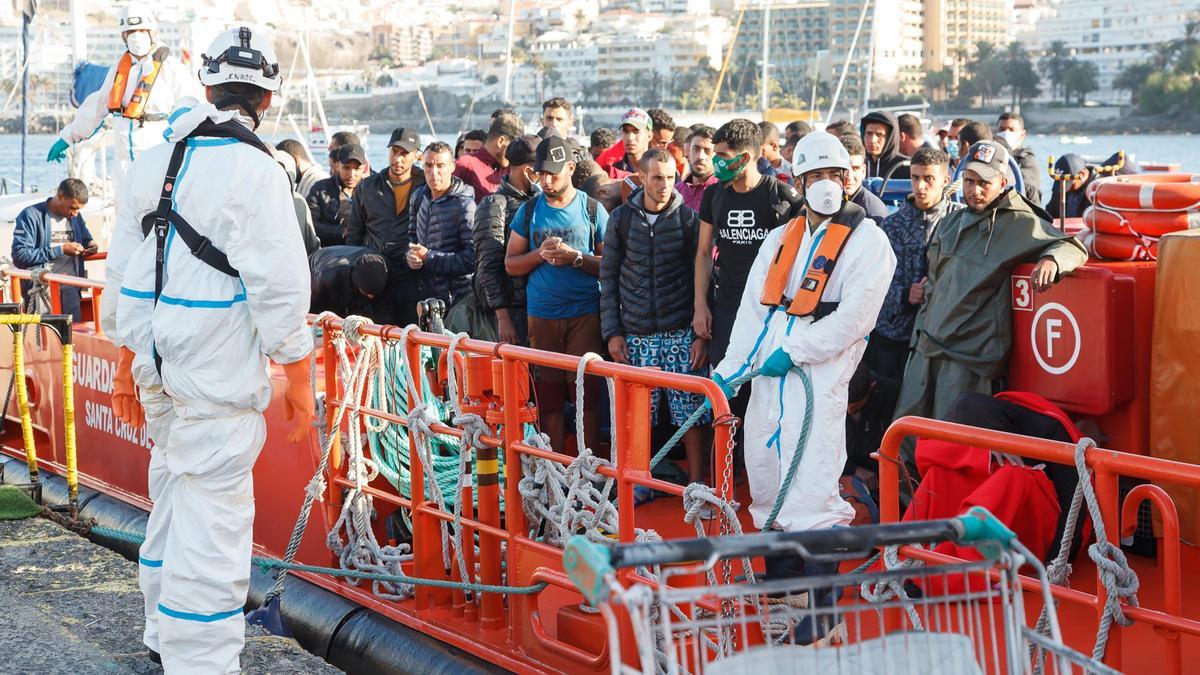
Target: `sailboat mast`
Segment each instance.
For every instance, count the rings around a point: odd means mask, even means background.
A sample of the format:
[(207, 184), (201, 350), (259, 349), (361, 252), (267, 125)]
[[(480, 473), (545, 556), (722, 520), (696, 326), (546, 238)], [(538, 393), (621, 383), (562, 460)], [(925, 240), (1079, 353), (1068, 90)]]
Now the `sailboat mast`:
[(22, 30), (22, 57), (24, 62), (22, 70), (22, 102), (21, 153), (20, 179), (21, 191), (25, 192), (28, 188), (26, 181), (26, 166), (28, 123), (29, 91), (29, 30), (33, 9), (33, 3), (27, 3), (24, 8)]
[(506, 104), (511, 102), (513, 61), (512, 54), (515, 17), (515, 0), (510, 0), (509, 5), (507, 44), (505, 58), (504, 94), (503, 100)]
[(770, 8), (771, 0), (763, 0), (762, 54), (761, 61), (761, 79), (760, 106), (765, 120), (769, 104), (769, 52), (770, 46), (769, 42), (770, 30)]
[(832, 120), (844, 83), (852, 57), (854, 51), (861, 33), (867, 12), (871, 4), (871, 0), (864, 0), (863, 5), (852, 41), (847, 51), (840, 76), (830, 106), (826, 119)]
[(870, 29), (867, 68), (863, 93), (863, 108), (864, 112), (869, 110), (869, 103), (871, 91), (876, 44), (876, 29), (878, 25), (878, 4), (871, 10), (872, 20), (872, 24)]

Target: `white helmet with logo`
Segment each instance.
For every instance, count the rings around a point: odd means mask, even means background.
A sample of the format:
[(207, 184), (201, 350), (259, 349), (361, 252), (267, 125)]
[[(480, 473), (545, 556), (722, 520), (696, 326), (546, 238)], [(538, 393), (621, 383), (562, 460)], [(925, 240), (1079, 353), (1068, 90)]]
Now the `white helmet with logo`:
[(792, 171), (794, 176), (798, 177), (815, 170), (829, 168), (835, 168), (850, 171), (851, 163), (849, 154), (841, 142), (836, 136), (824, 131), (814, 131), (803, 137), (797, 144), (794, 151), (792, 162)]
[(209, 86), (233, 82), (243, 82), (274, 92), (280, 88), (282, 79), (275, 52), (268, 39), (246, 27), (229, 29), (218, 35), (202, 56), (202, 66), (198, 74), (202, 84)]
[(148, 5), (138, 2), (131, 2), (121, 9), (118, 22), (118, 32), (142, 30), (156, 30), (158, 25), (153, 13)]

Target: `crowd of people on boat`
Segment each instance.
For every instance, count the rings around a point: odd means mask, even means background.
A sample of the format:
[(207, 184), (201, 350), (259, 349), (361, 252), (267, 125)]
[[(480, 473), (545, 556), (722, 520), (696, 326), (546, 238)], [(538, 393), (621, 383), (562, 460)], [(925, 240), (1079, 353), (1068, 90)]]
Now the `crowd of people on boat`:
[[(495, 110), (488, 129), (464, 133), (455, 146), (423, 142), (415, 128), (397, 128), (388, 139), (388, 165), (373, 173), (360, 140), (346, 131), (333, 135), (326, 176), (295, 139), (277, 144), (297, 195), (306, 201), (318, 246), (311, 245), (312, 310), (364, 315), (380, 323), (415, 323), (418, 302), (436, 297), (449, 309), (447, 326), (478, 337), (576, 355), (595, 352), (621, 362), (704, 376), (725, 357), (751, 269), (767, 235), (804, 211), (806, 190), (796, 166), (797, 146), (814, 131), (802, 120), (785, 126), (736, 118), (716, 129), (703, 125), (677, 126), (666, 110), (631, 108), (616, 129), (595, 129), (586, 148), (570, 134), (575, 125), (572, 103), (557, 97), (545, 102), (538, 134), (525, 135), (526, 123), (511, 110)], [(915, 115), (873, 111), (855, 123), (841, 119), (825, 126), (850, 159), (841, 184), (847, 203), (857, 205), (885, 234), (896, 259), (851, 397), (849, 470), (868, 478), (879, 436), (896, 412), (944, 416), (959, 392), (995, 390), (1002, 380), (1010, 336), (996, 316), (1004, 304), (997, 285), (1015, 263), (1043, 260), (1034, 278), (1041, 289), (1085, 259), (1083, 248), (1051, 229), (1041, 208), (1041, 163), (1027, 147), (1021, 115), (1006, 112), (993, 124), (956, 118), (929, 134)], [(556, 447), (562, 447), (566, 381), (552, 375), (539, 379), (537, 392), (543, 425)], [(664, 397), (664, 422), (679, 426), (702, 401), (675, 391)], [(875, 178), (905, 178), (910, 194), (890, 209), (866, 183)], [(691, 481), (706, 477), (704, 436), (695, 428), (684, 438)], [(1068, 188), (1068, 216), (1077, 217), (1086, 205), (1086, 176)], [(588, 447), (597, 447), (593, 397), (587, 397)], [(1081, 159), (1070, 155), (1059, 160), (1065, 170), (1079, 174)], [(978, 264), (959, 263), (978, 242)], [(1024, 188), (1018, 193), (1012, 167), (1019, 167)], [(1057, 193), (1046, 207), (1057, 212)]]
[[(454, 147), (438, 141), (425, 143), (415, 127), (396, 128), (388, 138), (388, 165), (373, 171), (361, 140), (349, 131), (332, 135), (325, 167), (314, 162), (304, 144), (291, 138), (277, 143), (273, 155), (287, 175), (311, 273), (311, 311), (363, 315), (379, 323), (414, 324), (421, 301), (439, 299), (448, 310), (447, 327), (481, 338), (580, 356), (593, 351), (617, 362), (706, 376), (726, 357), (738, 313), (753, 301), (744, 291), (767, 235), (804, 212), (808, 196), (797, 147), (815, 131), (803, 120), (784, 126), (735, 118), (717, 129), (701, 124), (681, 127), (666, 110), (630, 108), (616, 129), (595, 128), (586, 147), (574, 138), (574, 105), (558, 96), (545, 102), (536, 135), (512, 109), (495, 110), (487, 129), (464, 132)], [(1027, 146), (1020, 114), (1005, 112), (992, 125), (959, 117), (928, 133), (916, 115), (870, 112), (857, 121), (834, 120), (821, 133), (836, 138), (849, 163), (840, 180), (846, 203), (857, 206), (885, 234), (896, 263), (847, 393), (845, 473), (869, 492), (875, 481), (872, 453), (889, 421), (905, 413), (945, 418), (959, 393), (1000, 389), (1010, 342), (1000, 284), (1015, 263), (1040, 260), (1034, 284), (1041, 289), (1086, 259), (1082, 247), (1049, 227), (1041, 201), (1040, 161)], [(91, 238), (77, 212), (88, 199), (85, 185), (68, 178), (53, 198), (18, 217), (12, 255), (18, 267), (41, 266), (73, 273)], [(574, 399), (571, 379), (549, 371), (536, 381), (541, 423), (555, 447), (565, 447), (564, 412)], [(1088, 167), (1079, 156), (1066, 155), (1056, 167), (1075, 179), (1056, 184), (1045, 211), (1077, 218), (1087, 206)], [(668, 391), (654, 398), (653, 419), (678, 427), (704, 402), (700, 396)], [(688, 480), (708, 482), (706, 430), (694, 426), (683, 436)], [(899, 178), (909, 194), (889, 206), (867, 185)], [(586, 446), (599, 447), (597, 396), (585, 396)], [(78, 290), (63, 288), (65, 308), (78, 314)], [(744, 417), (748, 396), (734, 398), (734, 413)]]
[[(379, 323), (406, 325), (418, 321), (418, 308), (446, 307), (445, 327), (481, 338), (576, 356), (597, 353), (621, 363), (713, 378), (744, 422), (737, 445), (737, 472), (749, 485), (755, 526), (793, 531), (846, 525), (857, 520), (855, 501), (871, 501), (875, 451), (887, 425), (902, 414), (947, 419), (1003, 417), (980, 401), (1003, 389), (1012, 340), (1008, 280), (1017, 263), (1032, 263), (1031, 288), (1041, 292), (1088, 260), (1084, 246), (1055, 227), (1041, 206), (1038, 160), (1026, 146), (1023, 119), (1006, 112), (994, 124), (956, 118), (928, 135), (919, 118), (879, 111), (814, 129), (802, 120), (784, 126), (733, 118), (718, 127), (677, 125), (666, 110), (630, 108), (615, 129), (595, 129), (584, 146), (573, 137), (575, 109), (562, 97), (545, 101), (536, 135), (513, 109), (495, 110), (486, 129), (464, 133), (456, 145), (424, 140), (414, 126), (390, 133), (387, 165), (373, 171), (360, 138), (339, 132), (329, 145), (328, 173), (293, 139), (268, 149), (254, 133), (282, 81), (271, 44), (246, 27), (226, 31), (210, 47), (198, 76), (204, 99), (148, 100), (169, 107), (160, 118), (144, 105), (160, 73), (168, 79), (170, 54), (156, 49), (150, 9), (132, 4), (123, 11), (120, 28), (130, 50), (85, 111), (115, 110), (129, 127), (157, 124), (163, 140), (143, 149), (130, 137), (108, 261), (103, 330), (120, 352), (113, 387), (113, 410), (126, 423), (147, 425), (153, 442), (149, 485), (155, 503), (140, 564), (147, 609), (146, 645), (180, 672), (236, 672), (253, 516), (250, 470), (266, 436), (262, 413), (271, 399), (268, 357), (285, 369), (285, 412), (297, 423), (289, 440), (303, 439), (313, 414), (307, 355), (313, 347), (304, 311), (363, 315)], [(16, 264), (75, 274), (94, 246), (79, 213), (88, 197), (84, 184), (68, 178), (50, 200), (19, 216), (12, 251)], [(570, 374), (548, 368), (534, 379), (541, 428), (557, 451), (567, 450), (567, 406), (583, 407), (586, 437), (575, 441), (602, 454), (599, 386), (579, 400)], [(687, 482), (710, 482), (708, 414), (682, 436)], [(669, 390), (653, 398), (656, 424), (679, 427), (706, 405), (701, 395)], [(1071, 217), (1086, 207), (1087, 166), (1066, 156), (1060, 168), (1068, 194), (1051, 197)], [(785, 554), (768, 560), (768, 577), (828, 573), (822, 564)], [(890, 208), (869, 185), (903, 178), (906, 193)], [(81, 138), (81, 121), (51, 151), (54, 160)], [(828, 627), (802, 629), (813, 640)], [(1028, 424), (1009, 413), (1002, 424)]]

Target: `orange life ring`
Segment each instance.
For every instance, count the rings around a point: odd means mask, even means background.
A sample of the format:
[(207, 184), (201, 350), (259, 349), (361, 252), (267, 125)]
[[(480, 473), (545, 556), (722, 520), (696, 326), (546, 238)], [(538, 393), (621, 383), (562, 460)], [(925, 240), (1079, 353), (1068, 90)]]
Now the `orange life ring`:
[(1094, 257), (1107, 260), (1130, 261), (1152, 261), (1157, 259), (1157, 246), (1158, 240), (1154, 238), (1141, 238), (1096, 232), (1089, 235), (1085, 239), (1085, 243), (1089, 251)]
[(1178, 173), (1181, 169), (1181, 164), (1172, 162), (1170, 163), (1138, 162), (1138, 169), (1143, 172), (1168, 173)]
[(1083, 215), (1084, 222), (1091, 230), (1101, 233), (1129, 236), (1136, 234), (1151, 237), (1159, 237), (1165, 234), (1200, 226), (1200, 214), (1181, 212), (1125, 212), (1094, 206), (1088, 208)]
[(1200, 174), (1138, 174), (1137, 175), (1108, 177), (1097, 180), (1088, 187), (1087, 194), (1092, 202), (1111, 209), (1138, 211), (1200, 211)]

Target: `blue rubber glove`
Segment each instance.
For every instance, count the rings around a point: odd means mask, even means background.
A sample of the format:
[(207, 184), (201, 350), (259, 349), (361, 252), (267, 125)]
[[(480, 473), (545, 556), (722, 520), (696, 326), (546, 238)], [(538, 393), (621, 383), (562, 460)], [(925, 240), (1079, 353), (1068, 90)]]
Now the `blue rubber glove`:
[(60, 138), (55, 141), (50, 150), (47, 157), (47, 162), (61, 162), (65, 157), (69, 146), (65, 140)]
[(790, 356), (781, 346), (770, 354), (759, 369), (759, 376), (776, 377), (784, 377), (794, 366)]
[(737, 392), (732, 388), (720, 374), (714, 372), (712, 375), (712, 379), (719, 387), (724, 394), (727, 400), (731, 400), (735, 397)]

